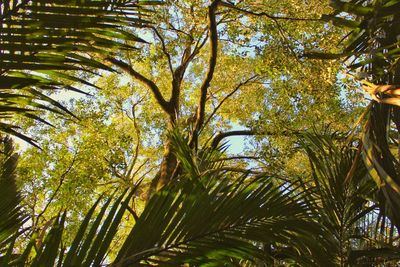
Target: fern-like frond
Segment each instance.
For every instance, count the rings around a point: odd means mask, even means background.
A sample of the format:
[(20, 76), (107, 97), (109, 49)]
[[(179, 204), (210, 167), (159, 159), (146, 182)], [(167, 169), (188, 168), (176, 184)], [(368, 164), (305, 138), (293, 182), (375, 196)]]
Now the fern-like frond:
[(20, 196), (16, 184), (16, 177), (15, 170), (19, 156), (14, 152), (12, 140), (10, 137), (2, 137), (1, 142), (2, 152), (1, 150), (0, 181), (0, 250), (4, 249), (5, 245), (12, 240), (13, 236), (22, 224), (24, 219), (20, 204)]
[[(62, 89), (83, 92), (70, 84), (91, 85), (87, 80), (80, 78), (80, 73), (93, 73), (99, 70), (113, 71), (112, 67), (104, 63), (103, 57), (115, 57), (122, 51), (128, 49), (134, 49), (135, 42), (144, 42), (133, 33), (135, 28), (142, 27), (149, 23), (148, 18), (149, 10), (145, 9), (146, 1), (140, 4), (135, 0), (95, 0), (73, 1), (29, 0), (5, 0), (0, 2), (0, 131), (20, 137), (33, 144), (32, 140), (20, 132), (13, 121), (14, 117), (20, 115), (43, 122), (36, 111), (41, 110), (47, 110), (64, 114), (69, 113), (62, 105), (50, 98), (48, 94), (57, 90)], [(158, 1), (150, 1), (146, 4), (154, 4)]]

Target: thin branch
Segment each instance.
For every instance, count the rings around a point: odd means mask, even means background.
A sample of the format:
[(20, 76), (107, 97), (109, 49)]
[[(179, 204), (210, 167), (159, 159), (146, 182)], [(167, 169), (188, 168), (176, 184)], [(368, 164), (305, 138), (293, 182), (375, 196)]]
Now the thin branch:
[(283, 27), (280, 24), (277, 20), (274, 20), (274, 21), (277, 26), (279, 32), (283, 40), (283, 42), (285, 42), (289, 50), (293, 55), (296, 61), (301, 64), (301, 62), (298, 57), (298, 56), (290, 44), (289, 40), (285, 35)]
[[(174, 31), (180, 33), (189, 37), (190, 38), (192, 38), (192, 36), (190, 36), (190, 34), (184, 31), (177, 28), (170, 23), (168, 23), (169, 29)], [(165, 28), (162, 28), (160, 29), (167, 30), (169, 30)]]
[(243, 86), (247, 84), (256, 78), (259, 75), (254, 75), (252, 76), (243, 82), (239, 83), (230, 93), (226, 95), (214, 109), (213, 111), (207, 119), (202, 126), (202, 129), (210, 122), (211, 118), (215, 115), (218, 110), (228, 98), (229, 98), (234, 94)]
[(164, 54), (167, 58), (170, 71), (171, 71), (172, 74), (174, 70), (173, 69), (172, 63), (171, 56), (168, 52), (166, 48), (165, 40), (164, 39), (157, 29), (155, 27), (151, 27), (159, 39), (160, 39), (162, 47), (162, 50)]
[(131, 179), (135, 176), (132, 176), (132, 172), (134, 167), (136, 164), (139, 154), (140, 147), (141, 141), (141, 134), (138, 123), (137, 122), (135, 111), (135, 107), (143, 101), (143, 96), (140, 100), (133, 104), (132, 105), (131, 111), (132, 113), (132, 118), (128, 117), (133, 122), (137, 139), (136, 142), (137, 142), (135, 148), (135, 153), (132, 160), (131, 161), (128, 171), (125, 173), (125, 177), (129, 179)]
[(151, 167), (149, 168), (148, 169), (148, 170), (138, 178), (138, 180), (142, 180), (144, 177), (155, 169), (155, 167)]
[(193, 60), (198, 53), (199, 53), (201, 49), (205, 44), (207, 40), (207, 37), (202, 40), (201, 38), (198, 39), (192, 52), (191, 45), (193, 42), (193, 38), (194, 37), (190, 36), (190, 41), (186, 48), (184, 49), (184, 53), (182, 57), (180, 66), (176, 68), (177, 69), (173, 72), (172, 91), (170, 101), (171, 106), (173, 106), (176, 113), (178, 115), (178, 110), (180, 90), (183, 78), (188, 66)]
[(234, 131), (230, 131), (218, 133), (212, 140), (211, 142), (211, 146), (212, 148), (216, 148), (221, 141), (225, 138), (233, 136), (251, 136), (255, 135), (260, 136), (260, 135), (277, 136), (277, 135), (286, 136), (291, 135), (298, 134), (302, 131), (295, 130), (291, 130), (273, 131), (265, 131), (245, 130), (238, 130)]
[[(142, 168), (144, 166), (148, 163), (149, 159), (146, 159), (135, 171), (132, 175), (131, 173), (130, 176), (131, 179), (136, 176), (136, 175)], [(139, 178), (138, 180), (140, 180)]]
[(208, 31), (209, 32), (207, 28), (202, 34), (202, 37), (205, 33), (205, 36), (202, 41), (201, 38), (199, 38), (195, 46), (195, 48), (193, 54), (196, 50), (196, 55), (205, 44), (208, 38), (208, 33), (209, 35)]
[(111, 181), (110, 181), (102, 183), (96, 183), (96, 186), (104, 186), (114, 184), (121, 184), (121, 180), (113, 180)]
[(199, 131), (204, 122), (205, 106), (207, 98), (207, 92), (214, 74), (215, 68), (217, 62), (218, 42), (218, 36), (216, 18), (215, 12), (220, 2), (219, 0), (215, 0), (209, 7), (208, 15), (209, 19), (208, 25), (209, 29), (210, 50), (209, 63), (208, 70), (205, 78), (200, 88), (201, 94), (198, 109), (196, 115), (196, 120), (192, 136), (191, 135), (190, 145), (193, 145), (193, 143), (197, 142), (198, 134)]
[(152, 81), (133, 69), (132, 66), (120, 60), (114, 59), (116, 58), (107, 57), (106, 60), (112, 63), (120, 68), (129, 74), (134, 78), (141, 82), (145, 85), (151, 90), (155, 97), (157, 102), (161, 107), (167, 114), (171, 114), (172, 111), (168, 101), (166, 101), (162, 95), (157, 85)]
[(252, 49), (258, 49), (262, 44), (261, 42), (257, 42), (257, 45), (255, 42), (250, 44), (238, 43), (235, 41), (229, 39), (223, 38), (219, 38), (220, 42), (224, 42), (235, 45), (245, 48)]
[(252, 130), (239, 130), (235, 131), (231, 131), (218, 133), (213, 139), (211, 143), (211, 147), (215, 149), (218, 145), (222, 140), (222, 139), (233, 136), (251, 136), (256, 134), (256, 132)]
[(67, 175), (71, 170), (76, 161), (77, 155), (78, 153), (76, 152), (70, 164), (66, 170), (61, 174), (59, 183), (56, 189), (51, 196), (46, 204), (46, 205), (42, 211), (36, 216), (36, 221), (38, 222), (40, 217), (44, 214), (55, 197), (58, 193)]
[[(112, 174), (116, 176), (118, 178), (123, 180), (125, 176), (120, 173), (115, 166), (111, 160), (106, 157), (103, 157), (104, 159), (108, 164), (108, 170), (112, 172)], [(127, 164), (124, 158), (124, 166), (128, 165)]]
[(231, 157), (221, 158), (213, 161), (215, 162), (231, 160), (243, 159), (248, 160), (246, 159), (251, 160), (249, 159), (253, 160), (257, 160), (261, 159), (261, 157), (253, 156), (233, 156)]
[(274, 16), (269, 14), (265, 12), (255, 12), (247, 10), (240, 8), (233, 4), (224, 2), (221, 2), (221, 6), (227, 7), (243, 13), (248, 15), (257, 16), (263, 16), (269, 18), (273, 20), (281, 20), (300, 21), (323, 21), (319, 18), (296, 18), (290, 17)]

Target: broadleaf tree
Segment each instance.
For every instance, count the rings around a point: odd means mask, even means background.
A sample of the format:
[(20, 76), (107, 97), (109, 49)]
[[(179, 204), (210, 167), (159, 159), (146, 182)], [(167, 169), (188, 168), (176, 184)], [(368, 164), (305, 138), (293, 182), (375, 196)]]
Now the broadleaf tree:
[[(61, 120), (57, 114), (46, 115), (46, 120), (56, 127), (41, 125), (28, 128), (43, 150), (29, 148), (23, 155), (19, 172), (19, 181), (33, 225), (24, 233), (27, 241), (38, 234), (36, 246), (47, 242), (45, 236), (65, 225), (63, 240), (68, 244), (81, 227), (82, 220), (100, 195), (134, 187), (133, 196), (126, 202), (126, 210), (111, 244), (101, 235), (95, 242), (106, 240), (102, 249), (82, 252), (98, 257), (85, 259), (85, 264), (107, 262), (141, 264), (231, 264), (246, 265), (265, 263), (312, 265), (334, 264), (344, 266), (350, 261), (357, 262), (372, 248), (383, 249), (377, 245), (378, 233), (367, 247), (360, 237), (351, 237), (358, 226), (369, 231), (373, 224), (380, 227), (384, 242), (396, 254), (394, 237), (397, 233), (380, 211), (376, 218), (374, 186), (359, 177), (349, 183), (347, 177), (360, 174), (353, 169), (359, 167), (357, 141), (340, 151), (332, 143), (353, 140), (345, 135), (331, 135), (331, 139), (304, 145), (308, 153), (304, 154), (297, 140), (300, 133), (313, 130), (328, 133), (332, 130), (346, 132), (362, 109), (362, 93), (346, 90), (352, 85), (338, 73), (343, 69), (342, 63), (304, 57), (311, 51), (328, 51), (334, 54), (341, 50), (340, 41), (346, 32), (329, 23), (324, 15), (335, 14), (327, 2), (318, 0), (301, 3), (294, 1), (217, 1), (168, 1), (162, 6), (155, 6), (151, 18), (153, 24), (133, 32), (147, 41), (132, 49), (117, 49), (111, 54), (99, 56), (98, 60), (120, 73), (106, 74), (93, 82), (100, 89), (94, 97), (84, 97), (63, 102), (80, 120), (76, 122)], [(260, 200), (257, 196), (262, 197), (266, 203), (293, 200), (293, 214), (283, 210), (265, 208), (265, 214), (254, 206), (241, 212), (237, 198)], [(237, 136), (248, 136), (247, 148), (232, 153), (227, 147), (226, 139)], [(265, 217), (270, 212), (279, 217), (290, 230), (273, 233), (266, 231), (277, 219)], [(222, 218), (214, 218), (207, 212), (208, 224), (198, 225), (198, 218), (209, 203)], [(274, 188), (274, 196), (270, 199), (262, 194), (256, 196), (241, 187), (248, 183), (254, 191)], [(352, 223), (348, 225), (336, 220), (338, 216), (350, 216)], [(243, 229), (235, 227), (240, 220), (247, 221), (257, 220), (254, 226), (244, 223)], [(316, 185), (325, 180), (334, 183), (334, 189)], [(372, 213), (372, 223), (359, 221)], [(232, 228), (220, 229), (221, 224), (230, 221)], [(220, 157), (213, 157), (208, 153), (217, 149)], [(180, 132), (183, 137), (174, 139), (174, 131)], [(219, 204), (232, 199), (232, 206)], [(345, 255), (357, 248), (351, 259)], [(270, 243), (255, 233), (271, 238)], [(209, 176), (211, 184), (201, 184)], [(205, 239), (196, 236), (197, 231), (203, 233)], [(208, 233), (206, 226), (219, 234)], [(162, 220), (162, 227), (152, 226)], [(107, 256), (101, 253), (110, 246)], [(220, 193), (213, 191), (214, 186), (221, 189)], [(324, 150), (338, 152), (333, 156)], [(310, 12), (310, 5), (319, 7)], [(251, 252), (257, 260), (251, 262)], [(354, 200), (349, 192), (354, 189)], [(347, 211), (355, 207), (354, 213)]]

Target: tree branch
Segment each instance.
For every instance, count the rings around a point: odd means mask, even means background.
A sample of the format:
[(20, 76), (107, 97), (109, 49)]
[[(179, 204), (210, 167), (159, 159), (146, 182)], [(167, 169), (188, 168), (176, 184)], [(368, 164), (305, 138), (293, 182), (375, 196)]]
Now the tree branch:
[(300, 21), (321, 21), (321, 19), (319, 18), (298, 18), (288, 17), (274, 16), (269, 14), (265, 12), (255, 12), (247, 10), (240, 8), (233, 4), (225, 2), (221, 2), (221, 6), (227, 7), (243, 13), (248, 15), (257, 16), (263, 16), (269, 18), (273, 20), (281, 20)]
[(205, 33), (205, 36), (203, 40), (202, 41), (200, 37), (196, 43), (195, 48), (193, 52), (194, 53), (198, 54), (198, 53), (200, 50), (205, 44), (208, 38), (207, 37), (209, 33), (208, 34), (208, 30), (206, 30), (202, 33), (202, 37)]
[(206, 42), (207, 38), (202, 39), (200, 38), (198, 39), (192, 52), (191, 48), (193, 40), (192, 36), (188, 39), (190, 39), (190, 44), (185, 48), (184, 53), (181, 60), (181, 64), (176, 69), (173, 73), (172, 90), (171, 98), (169, 102), (173, 106), (176, 113), (178, 113), (179, 109), (179, 98), (182, 81), (186, 70), (189, 64), (199, 52)]
[(208, 15), (209, 19), (208, 23), (209, 27), (210, 53), (208, 70), (205, 78), (200, 88), (201, 94), (198, 109), (196, 115), (196, 119), (193, 131), (190, 142), (190, 146), (197, 142), (198, 133), (204, 121), (205, 106), (207, 98), (207, 92), (214, 74), (216, 64), (217, 60), (218, 44), (218, 36), (216, 18), (215, 12), (221, 0), (215, 0), (209, 7)]
[(216, 162), (231, 160), (236, 160), (240, 159), (249, 160), (257, 160), (261, 159), (260, 157), (252, 156), (233, 156), (231, 157), (221, 158), (213, 161)]
[(128, 169), (125, 173), (124, 175), (126, 179), (131, 180), (129, 179), (133, 179), (134, 175), (132, 175), (133, 169), (136, 164), (137, 160), (139, 156), (139, 153), (141, 141), (141, 134), (138, 123), (137, 122), (136, 116), (135, 107), (142, 102), (144, 98), (142, 97), (140, 100), (132, 104), (131, 113), (132, 111), (132, 119), (127, 113), (127, 117), (133, 122), (135, 130), (136, 135), (136, 139), (137, 145), (136, 143), (134, 155), (131, 161)]
[(275, 24), (276, 24), (280, 35), (281, 35), (282, 39), (283, 42), (286, 43), (288, 49), (290, 53), (292, 53), (295, 59), (298, 63), (301, 63), (298, 56), (290, 44), (290, 43), (289, 39), (285, 36), (284, 30), (283, 28), (277, 20), (274, 20)]
[(244, 136), (263, 135), (275, 136), (280, 135), (285, 136), (289, 135), (298, 134), (302, 131), (296, 130), (285, 130), (273, 132), (273, 131), (268, 132), (264, 131), (246, 130), (238, 130), (234, 131), (230, 131), (218, 133), (212, 140), (211, 142), (211, 146), (212, 148), (216, 148), (221, 141), (225, 138), (233, 136)]
[(256, 132), (252, 130), (239, 130), (235, 131), (231, 131), (218, 133), (213, 139), (211, 143), (211, 147), (215, 149), (218, 145), (224, 138), (232, 136), (240, 136), (247, 135), (247, 136), (256, 134)]
[(201, 127), (203, 128), (208, 124), (211, 119), (226, 100), (238, 91), (242, 86), (247, 84), (256, 78), (259, 75), (254, 75), (252, 76), (243, 82), (239, 83), (230, 93), (225, 96), (217, 106), (218, 107), (215, 107), (213, 111), (208, 118)]
[(152, 81), (133, 69), (132, 66), (120, 60), (114, 59), (116, 58), (107, 57), (106, 60), (112, 63), (118, 67), (132, 76), (132, 77), (141, 82), (145, 85), (151, 90), (155, 97), (157, 102), (166, 113), (170, 115), (173, 111), (170, 104), (165, 100), (160, 91), (157, 85)]
[(187, 37), (191, 38), (190, 34), (186, 32), (175, 27), (172, 23), (168, 23), (167, 27), (159, 27), (160, 29), (165, 30), (171, 30), (182, 34), (187, 36)]
[(36, 217), (37, 222), (38, 222), (40, 217), (42, 217), (47, 210), (49, 206), (54, 199), (58, 193), (60, 189), (63, 184), (66, 177), (72, 169), (77, 159), (78, 152), (75, 152), (75, 153), (71, 162), (65, 171), (61, 174), (58, 186), (56, 188), (43, 209)]
[[(131, 180), (132, 179), (137, 175), (142, 168), (143, 167), (148, 163), (149, 159), (147, 159), (134, 171), (136, 172), (133, 172), (130, 176)], [(138, 179), (136, 180), (140, 180), (142, 179)]]
[(160, 40), (162, 46), (162, 50), (164, 54), (167, 58), (170, 71), (173, 73), (173, 69), (171, 57), (166, 48), (165, 41), (161, 34), (159, 32), (155, 27), (151, 27), (157, 36)]

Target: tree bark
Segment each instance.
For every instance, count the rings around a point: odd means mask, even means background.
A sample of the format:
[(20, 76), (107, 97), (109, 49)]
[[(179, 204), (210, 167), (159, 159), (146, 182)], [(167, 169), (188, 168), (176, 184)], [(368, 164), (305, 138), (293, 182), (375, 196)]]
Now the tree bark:
[[(132, 66), (120, 60), (113, 58), (106, 58), (106, 60), (128, 73), (131, 77), (145, 85), (153, 94), (158, 103), (167, 116), (168, 123), (167, 130), (172, 132), (179, 122), (179, 115), (181, 87), (185, 72), (188, 66), (206, 42), (207, 38), (201, 39), (194, 45), (193, 39), (186, 44), (185, 51), (182, 57), (180, 65), (174, 71), (171, 60), (171, 55), (168, 53), (164, 38), (154, 27), (153, 30), (161, 41), (163, 52), (167, 58), (170, 70), (172, 73), (171, 96), (169, 100), (165, 99), (156, 83), (135, 70)], [(199, 131), (204, 123), (205, 110), (205, 106), (207, 99), (207, 92), (214, 74), (217, 58), (217, 50), (218, 38), (216, 16), (216, 11), (221, 0), (214, 0), (208, 8), (208, 27), (209, 33), (208, 38), (211, 50), (209, 58), (208, 69), (202, 84), (200, 87), (201, 94), (195, 118), (194, 129), (192, 134), (190, 143), (192, 147), (196, 148)], [(173, 150), (173, 145), (171, 140), (167, 138), (164, 144), (164, 151), (160, 169), (155, 178), (151, 186), (150, 193), (161, 188), (170, 182), (177, 166), (177, 160)], [(195, 47), (192, 49), (192, 44)]]
[[(172, 142), (170, 138), (167, 138), (164, 145), (164, 150), (163, 157), (160, 168), (160, 175), (158, 183), (156, 187), (157, 191), (166, 185), (171, 181), (172, 177), (172, 175), (175, 169), (177, 164), (177, 160), (175, 155), (174, 153), (173, 146)], [(174, 124), (173, 126), (170, 122), (168, 129), (169, 127), (169, 130), (173, 130)]]

